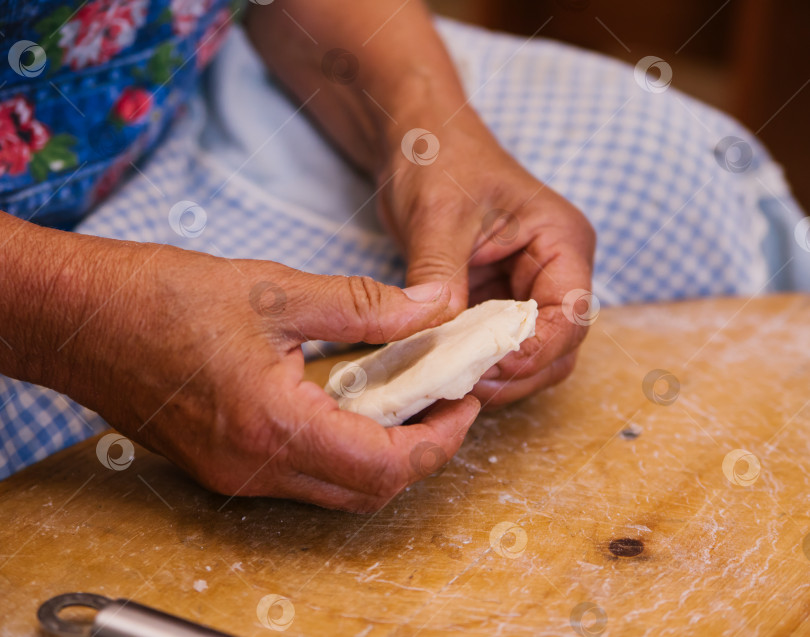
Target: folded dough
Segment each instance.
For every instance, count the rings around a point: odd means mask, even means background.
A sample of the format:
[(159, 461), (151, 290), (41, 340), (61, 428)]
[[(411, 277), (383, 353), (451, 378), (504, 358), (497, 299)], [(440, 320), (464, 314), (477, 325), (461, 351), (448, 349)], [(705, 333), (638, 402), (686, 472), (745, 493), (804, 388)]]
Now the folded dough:
[(490, 300), (465, 311), (449, 322), (387, 345), (358, 360), (339, 364), (333, 369), (325, 390), (338, 401), (340, 408), (368, 416), (386, 427), (398, 425), (441, 398), (458, 399), (470, 392), (481, 375), (510, 352), (518, 350), (522, 341), (534, 334), (537, 315), (536, 301)]

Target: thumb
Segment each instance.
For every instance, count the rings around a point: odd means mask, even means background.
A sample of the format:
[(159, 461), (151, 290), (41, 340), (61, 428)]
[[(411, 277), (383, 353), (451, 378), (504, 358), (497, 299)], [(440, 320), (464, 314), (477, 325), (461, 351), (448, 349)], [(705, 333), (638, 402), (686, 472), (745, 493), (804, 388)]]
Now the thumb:
[(407, 251), (408, 263), (406, 282), (408, 286), (422, 285), (431, 282), (440, 282), (446, 285), (450, 292), (450, 300), (448, 304), (448, 314), (453, 317), (467, 308), (469, 291), (468, 278), (468, 266), (473, 246), (473, 237), (468, 237), (462, 228), (447, 228), (442, 231), (435, 229), (416, 232), (409, 243)]
[(403, 289), (383, 284), (365, 276), (325, 276), (309, 275), (308, 280), (296, 290), (295, 300), (288, 304), (283, 318), (289, 321), (288, 327), (298, 341), (315, 339), (344, 342), (386, 343), (404, 338), (412, 334), (440, 323), (441, 315), (445, 313), (450, 297), (449, 289), (440, 282), (432, 282)]

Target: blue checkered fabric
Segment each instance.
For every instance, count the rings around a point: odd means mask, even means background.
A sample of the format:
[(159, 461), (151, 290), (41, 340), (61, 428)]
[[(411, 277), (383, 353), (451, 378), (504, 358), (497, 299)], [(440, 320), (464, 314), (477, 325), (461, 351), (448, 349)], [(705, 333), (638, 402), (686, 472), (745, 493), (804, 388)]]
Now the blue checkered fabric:
[(98, 415), (59, 393), (0, 375), (0, 478), (5, 478), (16, 470), (40, 460), (57, 451), (87, 438), (106, 429), (107, 425)]
[[(471, 100), (502, 144), (539, 178), (570, 199), (588, 216), (599, 234), (593, 289), (603, 306), (727, 294), (751, 295), (772, 290), (789, 263), (786, 257), (765, 253), (763, 245), (777, 223), (793, 226), (802, 216), (778, 168), (753, 136), (729, 117), (671, 88), (657, 93), (644, 89), (628, 65), (551, 41), (522, 39), (443, 21), (439, 27), (456, 61)], [(390, 284), (402, 284), (405, 266), (390, 238), (358, 220), (357, 210), (374, 205), (370, 184), (361, 192), (340, 187), (357, 176), (324, 146), (320, 151), (301, 143), (306, 136), (317, 137), (304, 118), (294, 118), (296, 104), (285, 105), (292, 123), (279, 135), (280, 118), (242, 122), (260, 141), (273, 136), (271, 157), (303, 157), (304, 163), (278, 162), (270, 168), (278, 173), (295, 170), (284, 179), (262, 181), (251, 175), (264, 160), (258, 155), (240, 154), (222, 138), (202, 149), (199, 142), (206, 118), (197, 104), (135, 176), (80, 226), (80, 232), (122, 239), (167, 243), (220, 256), (274, 260), (315, 273), (368, 275)], [(0, 478), (103, 427), (97, 416), (50, 390), (2, 378), (0, 422)], [(192, 201), (205, 212), (202, 232), (186, 232), (168, 220), (171, 208), (179, 201)], [(736, 168), (745, 157), (725, 155), (721, 140), (738, 137), (752, 153), (745, 171)], [(217, 64), (237, 64), (242, 71), (257, 62), (229, 55), (230, 41)], [(274, 93), (277, 106), (286, 98), (265, 83), (255, 90)], [(327, 201), (311, 199), (319, 187), (332, 194)], [(776, 207), (782, 211), (778, 220), (762, 211)], [(305, 352), (311, 354), (325, 346), (313, 343)], [(287, 182), (297, 184), (294, 191), (282, 187)]]

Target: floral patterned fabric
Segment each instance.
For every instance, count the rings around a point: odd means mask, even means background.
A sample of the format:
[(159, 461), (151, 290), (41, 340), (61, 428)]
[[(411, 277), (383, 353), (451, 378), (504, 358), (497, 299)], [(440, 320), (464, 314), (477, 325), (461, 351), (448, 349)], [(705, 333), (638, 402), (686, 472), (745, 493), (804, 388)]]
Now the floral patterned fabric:
[(38, 1), (0, 0), (0, 101), (0, 210), (49, 226), (71, 229), (91, 208), (113, 190), (136, 161), (154, 147), (192, 91), (199, 76), (220, 45), (241, 4), (232, 0), (49, 0)]

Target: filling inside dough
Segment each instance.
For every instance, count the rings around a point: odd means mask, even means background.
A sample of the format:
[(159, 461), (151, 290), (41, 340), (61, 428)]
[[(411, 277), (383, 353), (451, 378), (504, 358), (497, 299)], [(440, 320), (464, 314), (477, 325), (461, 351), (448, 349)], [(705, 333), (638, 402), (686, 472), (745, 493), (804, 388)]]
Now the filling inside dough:
[(490, 300), (464, 311), (451, 321), (387, 345), (358, 360), (339, 364), (333, 369), (325, 390), (338, 401), (340, 408), (367, 416), (386, 426), (398, 425), (441, 398), (458, 399), (470, 392), (475, 384), (486, 371), (510, 352), (518, 350), (523, 340), (534, 335), (537, 316), (536, 301)]

